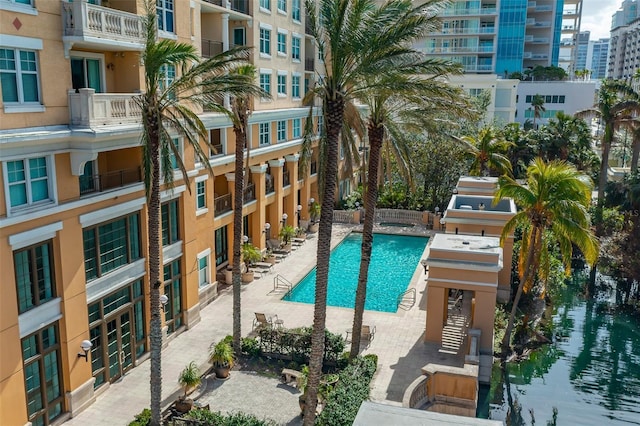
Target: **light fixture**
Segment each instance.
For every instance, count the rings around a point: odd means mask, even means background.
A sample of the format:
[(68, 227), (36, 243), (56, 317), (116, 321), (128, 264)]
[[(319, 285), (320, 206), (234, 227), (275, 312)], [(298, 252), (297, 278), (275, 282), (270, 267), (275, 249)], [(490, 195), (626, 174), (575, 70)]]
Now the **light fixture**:
[(455, 194), (453, 195), (458, 194), (458, 190), (457, 188), (453, 188), (452, 193)]
[(424, 268), (424, 273), (426, 274), (428, 271), (428, 263), (427, 259), (422, 259), (420, 262)]
[(438, 206), (436, 206), (434, 210), (436, 215), (439, 215), (439, 212), (440, 210)]
[(284, 226), (286, 225), (286, 221), (288, 217), (287, 213), (284, 213), (282, 216), (282, 220), (281, 222), (283, 225)]
[(247, 244), (249, 241), (249, 237), (247, 235), (243, 235), (242, 240), (244, 244)]
[(297, 205), (296, 212), (297, 215), (299, 215), (302, 209), (302, 205)]
[(85, 358), (85, 361), (88, 362), (88, 353), (93, 345), (91, 341), (89, 340), (83, 340), (80, 345), (83, 352), (84, 353), (78, 353), (77, 356), (79, 358)]
[(164, 311), (167, 304), (169, 300), (168, 296), (166, 294), (162, 294), (159, 298), (159, 301), (161, 305), (161, 309)]
[(315, 199), (314, 198), (310, 198), (309, 201), (309, 203), (310, 205), (314, 203), (315, 201)]
[(356, 209), (359, 209), (360, 205), (360, 202), (356, 201), (355, 204)]
[(263, 233), (268, 233), (271, 227), (270, 223), (268, 222), (266, 222), (264, 226)]

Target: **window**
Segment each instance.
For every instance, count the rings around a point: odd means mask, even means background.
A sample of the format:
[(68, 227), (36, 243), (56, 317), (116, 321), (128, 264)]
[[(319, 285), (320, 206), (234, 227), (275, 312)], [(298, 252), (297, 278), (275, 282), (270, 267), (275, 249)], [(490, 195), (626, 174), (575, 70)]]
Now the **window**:
[(287, 139), (287, 120), (277, 121), (277, 141), (278, 143), (285, 142)]
[(259, 143), (261, 146), (264, 145), (269, 145), (270, 143), (270, 123), (259, 123)]
[(51, 242), (47, 242), (14, 252), (14, 265), (15, 269), (17, 290), (19, 313), (22, 313), (55, 298), (55, 277), (53, 267), (54, 264), (52, 246)]
[(281, 12), (286, 14), (287, 6), (286, 1), (288, 0), (277, 0), (277, 6), (278, 12)]
[(260, 0), (260, 2), (259, 4), (261, 9), (264, 9), (270, 11), (271, 6), (270, 5), (270, 0)]
[(8, 161), (5, 164), (8, 183), (10, 207), (15, 207), (26, 206), (53, 200), (50, 195), (50, 183), (48, 165), (48, 160), (45, 156), (23, 160)]
[(529, 104), (530, 104), (533, 99), (533, 96), (529, 95), (527, 95), (524, 99), (525, 102)]
[(292, 36), (292, 45), (291, 49), (292, 53), (292, 60), (296, 61), (300, 61), (300, 47), (301, 39), (300, 37)]
[(86, 280), (90, 281), (106, 274), (141, 257), (140, 238), (139, 213), (130, 215), (83, 230), (83, 238)]
[(174, 33), (174, 0), (156, 0), (156, 10), (158, 25), (158, 30), (170, 33)]
[(301, 136), (301, 118), (297, 118), (292, 120), (292, 135), (294, 139), (300, 138)]
[(178, 220), (178, 213), (179, 209), (178, 200), (177, 199), (164, 203), (161, 207), (162, 242), (163, 246), (170, 245), (180, 240)]
[[(165, 91), (174, 81), (176, 76), (176, 69), (174, 65), (163, 65), (160, 69), (161, 74), (160, 79), (160, 83), (159, 81), (161, 91)], [(175, 94), (170, 92), (171, 99), (175, 99)]]
[[(170, 163), (173, 170), (178, 170), (179, 166), (178, 159), (174, 151), (170, 150), (169, 154), (170, 158)], [(172, 138), (171, 141), (172, 143), (176, 148), (179, 154), (182, 155), (182, 143), (181, 139), (177, 138)]]
[(163, 274), (164, 282), (164, 293), (168, 298), (168, 303), (164, 306), (165, 324), (168, 330), (167, 331), (169, 334), (175, 331), (183, 325), (182, 314), (182, 308), (181, 301), (182, 297), (181, 290), (181, 282), (180, 259), (178, 259), (164, 266)]
[(0, 48), (0, 83), (2, 87), (2, 99), (5, 104), (10, 103), (24, 104), (29, 103), (40, 103), (40, 98), (39, 79), (36, 52), (31, 50), (25, 50), (5, 48)]
[(196, 182), (196, 199), (197, 209), (202, 209), (206, 208), (206, 181), (199, 181), (201, 182)]
[(301, 79), (300, 75), (297, 75), (293, 74), (292, 77), (292, 89), (291, 94), (293, 98), (300, 98), (300, 79)]
[(292, 19), (295, 21), (300, 22), (301, 20), (301, 1), (299, 0), (292, 0)]
[(63, 413), (63, 387), (60, 363), (60, 347), (58, 335), (58, 326), (57, 322), (21, 340), (23, 357), (25, 385), (28, 419), (33, 425), (49, 425)]
[(259, 31), (260, 37), (260, 53), (262, 54), (269, 55), (271, 54), (270, 45), (271, 36), (271, 32), (269, 29), (261, 27)]
[[(319, 116), (317, 120), (317, 131), (318, 135), (322, 135), (324, 131), (323, 125), (324, 127), (324, 121), (323, 116)], [(344, 158), (344, 154), (342, 154), (341, 156), (342, 160)]]
[(559, 95), (559, 103), (565, 103), (565, 96), (563, 95)]
[(207, 285), (210, 283), (209, 262), (209, 253), (198, 256), (198, 278), (199, 286), (202, 287)]
[(73, 89), (88, 88), (94, 89), (96, 93), (102, 93), (102, 64), (100, 59), (84, 57), (71, 57), (71, 63), (72, 85)]
[(226, 225), (221, 228), (215, 230), (215, 241), (216, 263), (216, 267), (228, 261), (228, 250), (227, 229)]
[(265, 92), (270, 93), (271, 93), (271, 74), (269, 73), (262, 73), (261, 71), (260, 76), (260, 86)]
[(280, 72), (277, 76), (277, 90), (278, 96), (286, 96), (287, 92), (287, 75), (285, 74), (280, 74)]
[(278, 32), (277, 37), (277, 50), (279, 55), (286, 55), (286, 41), (287, 35), (286, 33)]
[(553, 95), (552, 98), (552, 103), (558, 103), (558, 99), (559, 99), (558, 95)]

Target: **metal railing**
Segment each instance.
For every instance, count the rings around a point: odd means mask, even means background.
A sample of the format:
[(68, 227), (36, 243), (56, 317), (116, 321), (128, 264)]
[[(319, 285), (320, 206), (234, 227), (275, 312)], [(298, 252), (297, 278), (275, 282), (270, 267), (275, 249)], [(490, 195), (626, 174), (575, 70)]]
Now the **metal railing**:
[(227, 6), (227, 0), (202, 0), (207, 3), (226, 8), (245, 14), (249, 14), (249, 0), (233, 0), (229, 1), (229, 6)]
[(215, 157), (219, 156), (224, 155), (223, 145), (221, 144), (212, 145), (212, 146), (210, 150), (210, 155), (211, 157)]
[(291, 293), (293, 286), (293, 284), (285, 278), (279, 274), (278, 274), (274, 277), (273, 281), (274, 291), (284, 290), (287, 296)]
[(254, 183), (249, 183), (245, 189), (244, 190), (244, 199), (243, 197), (244, 203), (245, 203), (256, 200), (255, 187)]
[(223, 214), (232, 210), (232, 197), (230, 193), (214, 198), (214, 216), (218, 216)]
[(305, 71), (314, 71), (315, 69), (315, 63), (314, 59), (305, 59)]
[(203, 58), (209, 58), (217, 55), (223, 53), (223, 46), (221, 41), (217, 41), (205, 39), (201, 39), (201, 54)]
[(288, 170), (284, 170), (286, 171), (283, 171), (283, 187), (289, 186), (291, 184), (290, 179), (290, 173)]
[(82, 195), (94, 192), (100, 192), (111, 189), (119, 188), (128, 185), (142, 182), (141, 167), (120, 170), (89, 176), (80, 176), (79, 180), (80, 188), (80, 194)]
[(274, 179), (271, 179), (266, 181), (265, 186), (266, 194), (270, 194), (275, 192), (275, 186), (273, 180)]
[(403, 309), (407, 310), (414, 306), (416, 301), (416, 288), (411, 288), (399, 294), (397, 298), (397, 306), (398, 308), (402, 307)]

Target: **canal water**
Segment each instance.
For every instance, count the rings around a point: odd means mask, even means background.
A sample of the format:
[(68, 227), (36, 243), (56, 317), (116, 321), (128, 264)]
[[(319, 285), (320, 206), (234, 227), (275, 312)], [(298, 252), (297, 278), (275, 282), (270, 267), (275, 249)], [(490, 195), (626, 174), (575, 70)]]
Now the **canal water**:
[(576, 289), (568, 288), (556, 305), (553, 319), (555, 342), (535, 351), (527, 361), (507, 364), (505, 372), (498, 362), (493, 368), (491, 386), (482, 386), (479, 396), (478, 417), (502, 420), (508, 425), (640, 425), (640, 319), (638, 315), (617, 310), (611, 298), (588, 302), (576, 295)]

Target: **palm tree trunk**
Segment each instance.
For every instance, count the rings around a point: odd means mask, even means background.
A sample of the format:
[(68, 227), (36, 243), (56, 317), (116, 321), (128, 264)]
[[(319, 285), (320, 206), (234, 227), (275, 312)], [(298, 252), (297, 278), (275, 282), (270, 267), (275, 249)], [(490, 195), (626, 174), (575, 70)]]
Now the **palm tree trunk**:
[(159, 299), (161, 282), (160, 277), (160, 259), (161, 251), (160, 232), (161, 228), (160, 215), (160, 164), (159, 160), (160, 150), (160, 135), (157, 129), (159, 122), (158, 117), (152, 117), (151, 120), (156, 119), (156, 123), (149, 126), (152, 130), (149, 136), (152, 173), (148, 203), (148, 239), (149, 261), (150, 307), (150, 384), (151, 426), (161, 425), (161, 400), (162, 394), (161, 351), (162, 345), (161, 312)]
[(602, 141), (602, 154), (599, 180), (598, 195), (598, 205), (602, 206), (604, 199), (604, 193), (607, 182), (608, 162), (611, 145), (613, 140), (614, 132), (612, 124), (607, 123), (605, 127), (605, 134)]
[(378, 193), (378, 185), (377, 185), (380, 155), (384, 131), (383, 127), (370, 122), (368, 132), (370, 148), (370, 153), (368, 169), (368, 182), (364, 200), (365, 204), (365, 214), (362, 238), (360, 267), (355, 302), (350, 359), (354, 359), (359, 353), (361, 341), (361, 331), (367, 291), (368, 273), (371, 257), (373, 237), (373, 228), (375, 213), (375, 209)]
[(635, 137), (632, 143), (632, 154), (630, 167), (632, 173), (636, 171), (638, 168), (638, 162), (640, 155), (640, 137)]
[(317, 248), (317, 266), (313, 325), (306, 404), (304, 415), (304, 426), (310, 426), (314, 425), (317, 402), (317, 395), (323, 362), (325, 340), (326, 306), (331, 240), (336, 180), (338, 165), (338, 144), (340, 131), (344, 113), (344, 100), (339, 94), (337, 99), (326, 100), (326, 129), (327, 133), (326, 138), (327, 157), (324, 172), (325, 176), (321, 207)]
[(525, 283), (534, 279), (535, 271), (533, 267), (536, 253), (537, 242), (541, 237), (540, 233), (543, 232), (534, 225), (530, 232), (527, 258), (523, 274), (518, 287), (512, 306), (507, 327), (501, 344), (502, 354), (503, 358), (507, 356), (509, 351), (512, 331), (513, 331), (517, 309), (524, 287)]
[(243, 157), (246, 140), (246, 108), (240, 106), (237, 112), (239, 116), (240, 126), (233, 126), (236, 141), (235, 148), (235, 166), (234, 170), (235, 178), (234, 188), (233, 241), (232, 278), (233, 296), (233, 348), (237, 357), (241, 352), (241, 256), (243, 212), (244, 182)]

